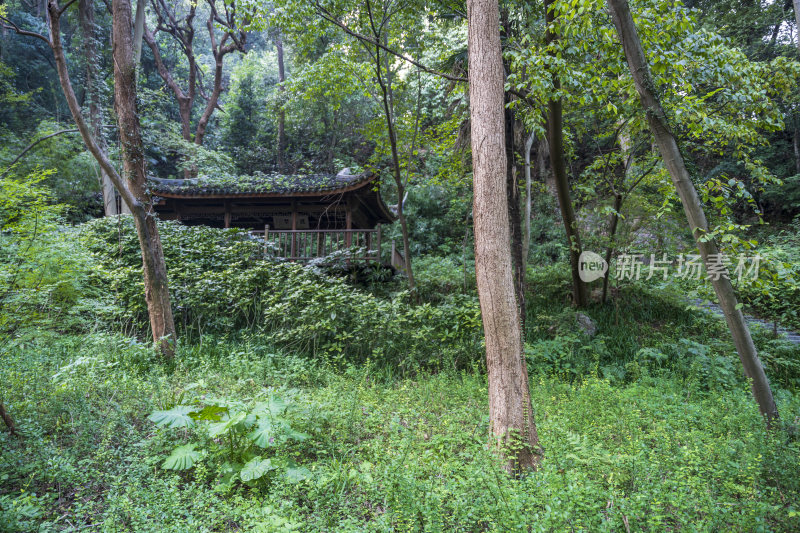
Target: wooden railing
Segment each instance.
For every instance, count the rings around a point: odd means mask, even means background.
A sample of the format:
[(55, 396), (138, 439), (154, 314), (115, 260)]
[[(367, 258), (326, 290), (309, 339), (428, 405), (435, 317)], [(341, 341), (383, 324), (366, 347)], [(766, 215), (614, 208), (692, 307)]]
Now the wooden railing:
[(381, 230), (380, 225), (375, 229), (344, 229), (322, 230), (275, 230), (266, 225), (265, 231), (252, 231), (257, 235), (263, 235), (265, 243), (265, 253), (269, 252), (270, 245), (274, 254), (277, 249), (278, 256), (293, 261), (306, 261), (330, 255), (336, 252), (353, 251), (357, 254), (345, 257), (351, 261), (373, 261), (380, 262)]

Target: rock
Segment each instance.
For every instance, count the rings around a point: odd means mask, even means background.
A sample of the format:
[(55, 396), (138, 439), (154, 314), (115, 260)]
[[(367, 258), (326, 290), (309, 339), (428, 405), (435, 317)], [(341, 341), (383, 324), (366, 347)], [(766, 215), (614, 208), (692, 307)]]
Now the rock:
[(581, 313), (576, 313), (576, 320), (579, 327), (582, 332), (589, 337), (595, 336), (597, 332), (597, 326), (591, 318), (585, 314)]

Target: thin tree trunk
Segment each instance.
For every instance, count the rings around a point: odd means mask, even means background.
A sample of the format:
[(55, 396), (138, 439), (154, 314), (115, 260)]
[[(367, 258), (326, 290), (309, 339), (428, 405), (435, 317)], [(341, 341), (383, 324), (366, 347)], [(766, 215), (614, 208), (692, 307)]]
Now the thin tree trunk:
[(797, 119), (796, 117), (793, 117), (794, 126), (793, 133), (793, 148), (795, 160), (796, 173), (800, 175), (800, 132), (798, 128)]
[(133, 64), (131, 6), (127, 0), (113, 0), (112, 55), (114, 59), (115, 105), (122, 144), (122, 156), (126, 179), (120, 176), (98, 145), (89, 127), (84, 119), (70, 80), (60, 36), (60, 21), (61, 9), (56, 0), (50, 0), (48, 6), (49, 43), (53, 52), (58, 76), (70, 111), (88, 149), (110, 178), (133, 215), (142, 251), (145, 293), (153, 336), (160, 352), (167, 358), (173, 358), (176, 334), (171, 310), (163, 251), (154, 218), (149, 212), (152, 203), (146, 192), (145, 167), (136, 104), (135, 68)]
[(799, 51), (800, 51), (800, 0), (793, 0), (793, 6), (795, 17), (796, 25), (795, 29), (796, 35), (796, 44)]
[[(550, 150), (550, 157), (560, 209), (569, 247), (570, 266), (573, 285), (573, 304), (579, 308), (588, 306), (588, 291), (586, 285), (581, 279), (579, 273), (579, 258), (582, 251), (582, 246), (569, 189), (569, 184), (564, 157), (563, 138), (563, 112), (562, 101), (560, 97), (548, 100), (548, 139)], [(545, 37), (547, 44), (557, 40), (557, 36), (550, 32), (549, 27), (555, 20), (555, 15), (551, 8), (555, 0), (545, 0), (546, 18), (548, 26)], [(554, 92), (560, 91), (561, 83), (557, 75), (553, 75)]]
[[(627, 0), (607, 0), (635, 85), (646, 113), (648, 124), (683, 205), (686, 216), (704, 262), (707, 267), (719, 251), (714, 240), (704, 241), (700, 238), (708, 232), (708, 224), (697, 193), (691, 180), (675, 138), (669, 128), (664, 111), (657, 95)], [(734, 290), (726, 271), (725, 276), (710, 279), (727, 322), (746, 375), (751, 381), (752, 392), (769, 429), (778, 418), (778, 412), (769, 383), (757, 353), (742, 312), (738, 307)]]
[[(79, 20), (83, 37), (83, 44), (86, 61), (86, 82), (85, 91), (88, 97), (89, 119), (93, 134), (99, 148), (103, 153), (107, 153), (107, 146), (102, 129), (103, 125), (102, 107), (100, 103), (100, 92), (97, 85), (98, 81), (98, 66), (99, 56), (97, 52), (97, 43), (95, 37), (94, 11), (93, 0), (80, 0), (78, 7)], [(100, 167), (100, 181), (105, 215), (110, 216), (118, 214), (115, 189), (106, 172)]]
[(187, 141), (192, 141), (191, 124), (191, 111), (194, 100), (196, 88), (196, 68), (193, 50), (193, 32), (187, 32), (188, 36), (183, 44), (184, 48), (184, 54), (187, 58), (189, 71), (187, 93), (183, 91), (166, 66), (163, 62), (154, 34), (144, 25), (143, 30), (143, 40), (147, 43), (153, 54), (156, 68), (160, 76), (176, 97), (181, 125), (182, 137)]
[[(507, 167), (506, 173), (507, 185), (506, 191), (508, 204), (509, 222), (511, 237), (511, 249), (516, 298), (520, 316), (521, 330), (525, 331), (526, 306), (525, 301), (525, 264), (523, 254), (523, 240), (520, 191), (517, 178), (517, 171), (515, 162), (514, 121), (513, 111), (506, 105), (504, 109), (505, 123), (505, 136)], [(504, 102), (508, 103), (508, 93), (506, 93)]]
[[(278, 170), (281, 172), (286, 172), (286, 156), (287, 140), (285, 130), (285, 112), (283, 108), (283, 101), (278, 111), (278, 149), (277, 158)], [(280, 32), (275, 36), (275, 44), (277, 55), (279, 79), (279, 89), (282, 95), (285, 91), (284, 85), (286, 78), (285, 73), (284, 52), (282, 40)]]
[(8, 428), (12, 435), (16, 435), (16, 425), (12, 416), (7, 411), (4, 403), (0, 400), (0, 417)]
[[(401, 231), (403, 240), (405, 267), (409, 282), (409, 289), (414, 295), (417, 300), (415, 279), (413, 273), (408, 226), (404, 211), (404, 205), (406, 188), (402, 178), (402, 170), (400, 164), (393, 110), (391, 80), (391, 73), (387, 62), (385, 66), (387, 73), (386, 79), (384, 79), (380, 45), (376, 46), (374, 55), (377, 80), (381, 89), (382, 102), (387, 125), (388, 134), (391, 150), (393, 173), (397, 188), (398, 200), (398, 219), (401, 225)], [(381, 30), (373, 24), (372, 28), (377, 40), (381, 40)], [(367, 1), (367, 6), (370, 13), (370, 19), (372, 19), (371, 9)]]
[(145, 12), (145, 0), (137, 0), (137, 4), (134, 28), (134, 63), (137, 69), (140, 63), (144, 30)]
[[(616, 193), (614, 200), (614, 214), (612, 212), (609, 230), (609, 244), (606, 250), (605, 257), (605, 261), (607, 265), (610, 265), (615, 246), (615, 237), (617, 230), (620, 210), (622, 206), (623, 197), (621, 193)], [(602, 297), (601, 299), (602, 303), (606, 303), (610, 275), (607, 271), (603, 279)]]
[(504, 97), (504, 79), (499, 26), (499, 12), (497, 0), (467, 0), (468, 16), (469, 80), (474, 190), (475, 268), (485, 336), (488, 378), (490, 425), (497, 450), (506, 457), (508, 471), (537, 467), (540, 457), (540, 452), (530, 396), (526, 362), (522, 347), (522, 333), (518, 310), (511, 257), (506, 175)]
[(136, 69), (132, 36), (131, 6), (129, 0), (112, 0), (113, 38), (112, 54), (114, 58), (115, 108), (118, 120), (123, 169), (133, 195), (138, 201), (130, 207), (133, 214), (142, 251), (144, 270), (145, 297), (148, 307), (153, 336), (161, 351), (171, 356), (174, 352), (176, 333), (171, 307), (167, 273), (161, 242), (155, 218), (152, 214), (152, 202), (146, 187), (146, 163), (141, 135), (136, 96)]
[(531, 218), (532, 204), (531, 191), (532, 185), (531, 160), (530, 155), (535, 136), (534, 132), (531, 132), (525, 143), (524, 171), (525, 175), (525, 188), (526, 192), (525, 199), (525, 229), (523, 243), (523, 249), (522, 254), (524, 263), (527, 265), (530, 245), (531, 233)]
[[(526, 308), (525, 295), (525, 262), (523, 254), (523, 238), (520, 189), (517, 177), (518, 173), (515, 156), (516, 152), (515, 118), (514, 113), (510, 106), (512, 95), (505, 91), (504, 98), (505, 139), (507, 166), (506, 165), (508, 211), (511, 236), (511, 248), (516, 297), (519, 309), (521, 329), (525, 331)], [(512, 39), (513, 28), (506, 9), (501, 9), (500, 18), (501, 43)], [(504, 57), (503, 66), (506, 77), (511, 69), (508, 62)]]

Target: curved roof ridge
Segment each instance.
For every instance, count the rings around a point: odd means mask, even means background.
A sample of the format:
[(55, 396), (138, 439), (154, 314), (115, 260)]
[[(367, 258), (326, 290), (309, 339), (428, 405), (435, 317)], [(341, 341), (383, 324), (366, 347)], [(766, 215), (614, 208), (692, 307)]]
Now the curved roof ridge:
[(374, 180), (376, 176), (369, 172), (350, 174), (348, 168), (337, 174), (316, 173), (312, 174), (282, 174), (276, 173), (266, 174), (257, 172), (252, 175), (234, 175), (202, 176), (190, 179), (165, 179), (152, 177), (148, 178), (149, 186), (153, 194), (161, 196), (182, 197), (264, 195), (276, 195), (311, 194), (315, 193), (326, 194), (356, 188)]

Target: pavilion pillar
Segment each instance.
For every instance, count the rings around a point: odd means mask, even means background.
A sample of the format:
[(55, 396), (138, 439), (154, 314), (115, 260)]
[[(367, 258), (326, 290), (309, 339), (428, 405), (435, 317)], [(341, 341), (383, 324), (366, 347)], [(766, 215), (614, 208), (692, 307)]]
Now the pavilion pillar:
[(350, 201), (346, 201), (346, 228), (347, 232), (345, 234), (345, 245), (348, 250), (352, 247), (352, 234), (349, 230), (353, 230), (352, 229), (352, 206)]
[(294, 259), (296, 252), (296, 244), (297, 216), (297, 204), (296, 200), (292, 200), (291, 207), (292, 207), (291, 218), (291, 230), (292, 228), (291, 240), (290, 257)]
[(231, 228), (231, 208), (229, 200), (224, 200), (224, 228)]

